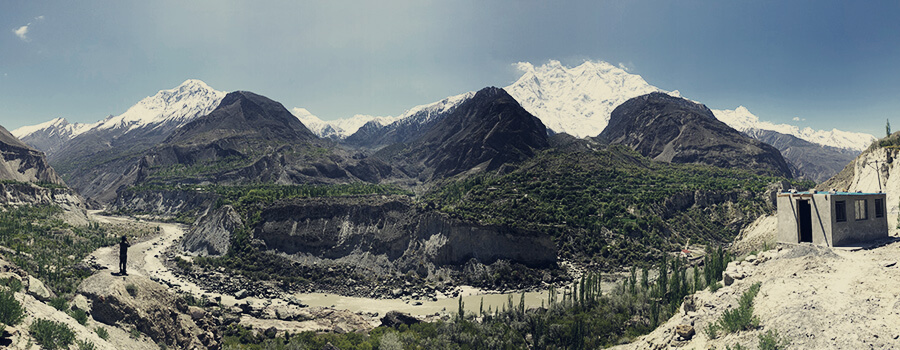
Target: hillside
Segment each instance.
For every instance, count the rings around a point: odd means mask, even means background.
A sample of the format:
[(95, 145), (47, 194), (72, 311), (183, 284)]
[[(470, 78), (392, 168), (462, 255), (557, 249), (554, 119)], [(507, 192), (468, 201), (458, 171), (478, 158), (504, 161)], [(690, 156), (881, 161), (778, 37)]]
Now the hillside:
[(487, 171), (494, 170), (504, 164), (517, 162), (530, 158), (539, 150), (548, 147), (546, 128), (539, 120), (526, 111), (510, 96), (503, 89), (492, 87), (481, 90), (468, 100), (462, 103), (419, 136), (407, 143), (393, 145), (375, 155), (395, 163), (407, 164), (406, 172), (423, 180), (438, 180), (477, 168)]
[(605, 147), (585, 141), (576, 141), (568, 146), (545, 150), (507, 174), (493, 176), (485, 175), (449, 184), (427, 195), (424, 200), (454, 217), (489, 224), (505, 225), (550, 233), (554, 238), (562, 258), (612, 267), (658, 258), (662, 252), (675, 251), (691, 243), (728, 243), (735, 237), (742, 227), (775, 208), (767, 194), (779, 186), (769, 186), (784, 179), (757, 175), (741, 169), (726, 169), (694, 164), (677, 164), (654, 161), (622, 146)]
[(652, 93), (628, 100), (613, 111), (608, 125), (596, 139), (605, 143), (625, 145), (652, 159), (675, 163), (696, 163), (728, 168), (736, 168), (785, 177), (791, 177), (790, 169), (779, 151), (771, 146), (743, 135), (717, 119), (707, 107), (687, 100), (661, 93)]
[(820, 183), (827, 180), (839, 172), (859, 154), (855, 150), (818, 145), (790, 135), (768, 130), (752, 129), (744, 132), (749, 136), (772, 146), (779, 150), (786, 160), (798, 170), (792, 175), (797, 178), (804, 178)]
[(50, 166), (46, 160), (43, 153), (32, 148), (22, 142), (0, 125), (0, 154), (2, 154), (2, 159), (0, 159), (0, 180), (8, 180), (22, 182), (44, 183), (65, 186), (64, 182)]

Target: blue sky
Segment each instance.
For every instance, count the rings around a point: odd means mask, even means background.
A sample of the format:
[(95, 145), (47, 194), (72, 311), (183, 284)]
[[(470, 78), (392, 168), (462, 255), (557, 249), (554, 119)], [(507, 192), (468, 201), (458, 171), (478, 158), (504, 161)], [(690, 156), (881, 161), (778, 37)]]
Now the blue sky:
[(71, 121), (90, 122), (122, 112), (142, 98), (191, 78), (201, 79), (220, 91), (250, 90), (282, 102), (287, 108), (303, 107), (326, 120), (361, 114), (396, 115), (410, 107), (486, 86), (506, 86), (519, 76), (513, 64), (524, 60), (539, 65), (553, 58), (573, 67), (586, 59), (622, 63), (660, 89), (679, 90), (683, 95), (718, 109), (746, 106), (763, 120), (824, 129), (836, 128), (882, 135), (887, 117), (900, 129), (900, 2), (751, 1), (305, 1), (6, 1), (0, 4), (0, 124), (11, 129), (63, 116)]

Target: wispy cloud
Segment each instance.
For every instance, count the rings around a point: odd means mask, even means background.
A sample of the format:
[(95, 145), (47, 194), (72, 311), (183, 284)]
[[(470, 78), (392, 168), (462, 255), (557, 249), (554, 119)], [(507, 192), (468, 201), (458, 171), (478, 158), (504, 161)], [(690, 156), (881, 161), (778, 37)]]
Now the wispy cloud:
[(634, 64), (630, 62), (627, 63), (619, 62), (618, 65), (619, 68), (626, 71), (626, 72), (630, 72), (633, 70), (634, 66)]
[(806, 118), (795, 117), (791, 119), (794, 121), (806, 121)]
[(18, 28), (13, 30), (12, 32), (23, 41), (30, 41), (30, 40), (27, 35), (28, 34), (29, 26), (32, 24), (30, 23), (27, 24), (22, 26)]
[[(28, 36), (29, 28), (34, 23), (30, 22), (27, 24), (22, 26), (12, 30), (12, 31), (17, 37), (26, 42), (30, 41), (30, 38)], [(34, 18), (34, 20), (38, 21), (42, 21), (46, 18), (42, 15), (41, 15)]]

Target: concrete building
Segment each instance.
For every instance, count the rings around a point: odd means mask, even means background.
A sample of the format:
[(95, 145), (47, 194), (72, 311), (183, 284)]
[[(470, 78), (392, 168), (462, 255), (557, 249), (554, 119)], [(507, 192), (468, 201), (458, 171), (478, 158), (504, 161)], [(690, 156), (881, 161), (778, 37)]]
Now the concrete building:
[(778, 229), (776, 237), (778, 242), (793, 243), (810, 242), (814, 244), (829, 246), (840, 246), (858, 242), (869, 241), (888, 237), (888, 227), (885, 202), (887, 194), (877, 193), (825, 192), (821, 191), (809, 192), (799, 192), (794, 191), (777, 194), (777, 209)]

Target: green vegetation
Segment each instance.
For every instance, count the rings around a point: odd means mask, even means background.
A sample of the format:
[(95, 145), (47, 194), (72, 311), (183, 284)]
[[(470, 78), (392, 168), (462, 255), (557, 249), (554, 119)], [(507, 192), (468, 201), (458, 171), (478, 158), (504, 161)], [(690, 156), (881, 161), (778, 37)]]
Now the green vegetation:
[(36, 341), (42, 348), (51, 350), (56, 349), (66, 349), (74, 342), (75, 338), (74, 332), (66, 325), (62, 323), (43, 319), (36, 319), (31, 325), (29, 329), (30, 334), (34, 337)]
[[(633, 270), (613, 291), (603, 294), (600, 285), (601, 277), (599, 273), (588, 273), (567, 288), (552, 289), (544, 308), (525, 309), (524, 298), (516, 300), (511, 295), (502, 309), (486, 310), (482, 307), (478, 313), (463, 312), (462, 299), (455, 317), (446, 322), (421, 323), (394, 329), (380, 327), (367, 334), (318, 334), (307, 332), (280, 338), (270, 339), (237, 325), (231, 325), (225, 331), (224, 345), (228, 348), (243, 349), (321, 348), (328, 342), (342, 349), (517, 349), (521, 348), (544, 349), (595, 349), (625, 342), (649, 332), (677, 312), (685, 296), (717, 281), (705, 281), (706, 274), (692, 273), (683, 258), (661, 259), (657, 267), (660, 273), (656, 279), (650, 280), (647, 268)], [(707, 262), (726, 255), (719, 250), (708, 249)], [(709, 276), (716, 276), (722, 272), (714, 268)]]
[(136, 285), (130, 283), (125, 286), (126, 291), (131, 297), (135, 297), (137, 294), (138, 289)]
[(90, 270), (77, 268), (76, 264), (99, 247), (116, 244), (116, 237), (112, 236), (106, 226), (95, 224), (78, 227), (64, 223), (57, 215), (63, 211), (57, 206), (41, 205), (31, 206), (3, 206), (0, 210), (0, 245), (9, 248), (17, 253), (5, 254), (6, 258), (22, 268), (31, 275), (39, 279), (58, 295), (73, 294), (79, 282), (90, 275)]
[(88, 318), (88, 317), (85, 311), (80, 309), (73, 309), (68, 312), (71, 317), (76, 320), (79, 324), (84, 325), (86, 325)]
[(759, 342), (757, 347), (761, 350), (780, 350), (787, 349), (790, 345), (790, 339), (783, 337), (778, 334), (777, 330), (768, 330), (766, 333), (758, 335)]
[(96, 346), (92, 343), (88, 341), (86, 341), (76, 340), (76, 345), (79, 350), (95, 350)]
[[(772, 210), (764, 195), (768, 185), (785, 179), (754, 174), (748, 171), (691, 164), (673, 164), (653, 161), (625, 147), (611, 146), (606, 149), (594, 151), (545, 151), (508, 174), (496, 176), (485, 174), (450, 183), (424, 196), (424, 201), (430, 206), (462, 219), (508, 226), (530, 231), (550, 233), (555, 239), (561, 257), (585, 263), (599, 263), (605, 266), (631, 265), (658, 258), (665, 252), (679, 250), (690, 242), (706, 242), (716, 244), (730, 242), (744, 225), (753, 219)], [(709, 203), (693, 207), (695, 200)], [(797, 183), (802, 188), (810, 183)]]
[(24, 309), (20, 303), (16, 300), (12, 291), (0, 291), (0, 331), (1, 333), (6, 326), (14, 326), (20, 323), (24, 317)]
[(753, 300), (758, 293), (760, 288), (760, 283), (758, 282), (751, 286), (748, 290), (743, 293), (740, 299), (738, 308), (725, 311), (717, 321), (707, 326), (706, 331), (709, 338), (714, 339), (718, 336), (718, 332), (722, 331), (727, 334), (747, 330), (754, 329), (759, 327), (759, 320), (753, 314)]
[(95, 328), (95, 332), (100, 338), (104, 340), (108, 340), (109, 336), (109, 334), (107, 330), (104, 328), (99, 326)]
[(66, 311), (68, 308), (68, 301), (63, 297), (57, 297), (50, 300), (49, 305), (60, 311)]
[(3, 286), (7, 288), (12, 292), (18, 292), (22, 290), (23, 286), (22, 281), (14, 277), (10, 277), (5, 279), (0, 279), (0, 286)]

